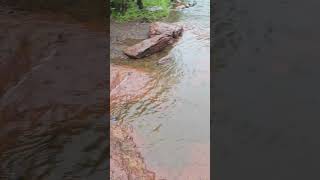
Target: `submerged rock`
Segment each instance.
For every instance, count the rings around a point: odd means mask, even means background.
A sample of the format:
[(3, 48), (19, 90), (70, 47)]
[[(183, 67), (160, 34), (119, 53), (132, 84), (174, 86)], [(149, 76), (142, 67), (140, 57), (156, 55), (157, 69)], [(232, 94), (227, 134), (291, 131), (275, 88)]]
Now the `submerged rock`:
[(128, 48), (124, 50), (124, 53), (131, 58), (137, 59), (152, 55), (153, 54), (162, 50), (169, 45), (173, 43), (173, 37), (165, 34), (160, 34), (162, 35), (157, 35), (151, 38), (144, 40), (143, 41)]

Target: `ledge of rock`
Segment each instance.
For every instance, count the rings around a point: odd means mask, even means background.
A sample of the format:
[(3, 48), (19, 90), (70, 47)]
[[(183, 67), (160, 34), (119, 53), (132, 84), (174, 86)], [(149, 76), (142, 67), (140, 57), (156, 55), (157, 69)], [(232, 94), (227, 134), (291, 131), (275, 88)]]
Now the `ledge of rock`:
[(141, 42), (132, 46), (131, 46), (124, 50), (124, 54), (131, 58), (137, 59), (152, 55), (153, 54), (161, 51), (166, 47), (169, 45), (173, 44), (175, 38), (176, 39), (182, 35), (183, 30), (183, 26), (181, 25), (174, 24), (170, 24), (159, 22), (155, 22), (157, 23), (152, 23), (149, 28), (149, 39), (144, 40)]
[(137, 59), (152, 55), (153, 54), (159, 52), (169, 45), (173, 43), (173, 37), (169, 36), (165, 34), (160, 34), (162, 35), (157, 35), (151, 38), (144, 40), (143, 41), (128, 48), (124, 50), (124, 53), (131, 58)]

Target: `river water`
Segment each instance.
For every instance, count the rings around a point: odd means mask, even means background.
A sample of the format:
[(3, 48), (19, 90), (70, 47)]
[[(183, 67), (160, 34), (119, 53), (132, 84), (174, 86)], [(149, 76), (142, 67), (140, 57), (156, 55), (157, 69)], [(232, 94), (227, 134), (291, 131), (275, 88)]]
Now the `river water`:
[[(137, 143), (142, 155), (145, 159), (148, 168), (156, 172), (157, 177), (178, 180), (197, 180), (199, 179), (206, 180), (210, 178), (209, 168), (210, 156), (209, 150), (210, 142), (210, 0), (198, 0), (196, 6), (177, 12), (172, 12), (167, 21), (182, 23), (185, 27), (185, 31), (182, 37), (172, 49), (168, 49), (158, 55), (153, 56), (140, 60), (128, 62), (129, 65), (133, 66), (144, 67), (156, 81), (152, 90), (145, 96), (137, 102), (131, 104), (121, 108), (116, 112), (111, 112), (116, 116), (132, 123), (138, 137)], [(158, 56), (171, 55), (172, 60), (162, 65), (157, 65)]]

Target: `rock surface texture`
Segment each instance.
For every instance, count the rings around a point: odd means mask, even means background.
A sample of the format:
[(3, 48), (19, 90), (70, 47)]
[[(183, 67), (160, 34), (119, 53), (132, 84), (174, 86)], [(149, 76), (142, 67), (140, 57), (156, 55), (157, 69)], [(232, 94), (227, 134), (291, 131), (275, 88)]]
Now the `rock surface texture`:
[[(112, 180), (155, 180), (155, 173), (148, 169), (140, 152), (134, 140), (135, 135), (132, 128), (129, 124), (122, 121), (117, 121), (114, 116), (115, 121), (111, 122), (110, 135), (110, 174)], [(111, 64), (110, 71), (111, 72), (110, 77), (110, 104), (111, 112), (124, 103), (128, 103), (142, 98), (152, 87), (152, 79), (148, 74), (140, 70), (122, 66)]]
[(159, 52), (169, 45), (172, 44), (172, 37), (164, 34), (160, 35), (158, 35), (148, 39), (144, 40), (141, 42), (132, 46), (127, 48), (124, 52), (125, 54), (131, 58), (137, 59), (149, 56), (155, 53)]
[(174, 24), (170, 24), (159, 22), (155, 22), (157, 23), (152, 23), (149, 28), (149, 39), (144, 40), (141, 42), (129, 47), (123, 51), (129, 57), (135, 59), (137, 59), (149, 56), (153, 54), (161, 51), (167, 47), (169, 45), (173, 44), (175, 40), (176, 39), (180, 36), (181, 36), (183, 31), (183, 27), (180, 25)]

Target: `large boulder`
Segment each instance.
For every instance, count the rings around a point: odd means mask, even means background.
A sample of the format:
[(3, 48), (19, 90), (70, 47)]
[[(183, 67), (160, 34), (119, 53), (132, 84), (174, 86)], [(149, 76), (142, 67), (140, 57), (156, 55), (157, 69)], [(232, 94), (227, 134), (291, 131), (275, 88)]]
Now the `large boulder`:
[(166, 47), (174, 42), (178, 37), (182, 35), (183, 30), (183, 26), (178, 24), (171, 24), (160, 22), (155, 22), (157, 23), (152, 23), (149, 28), (149, 39), (147, 39), (124, 50), (124, 54), (125, 54), (131, 58), (137, 59), (152, 55), (153, 54), (162, 50)]
[(173, 43), (173, 37), (166, 34), (160, 34), (162, 35), (157, 35), (152, 37), (132, 46), (131, 46), (124, 50), (124, 53), (131, 58), (137, 59), (152, 55), (153, 54), (162, 50), (169, 45)]
[(150, 24), (149, 31), (149, 37), (153, 37), (158, 35), (163, 34), (170, 36), (174, 37), (172, 38), (177, 38), (182, 35), (183, 30), (183, 26), (181, 25), (175, 24), (171, 24), (160, 22), (157, 22)]

